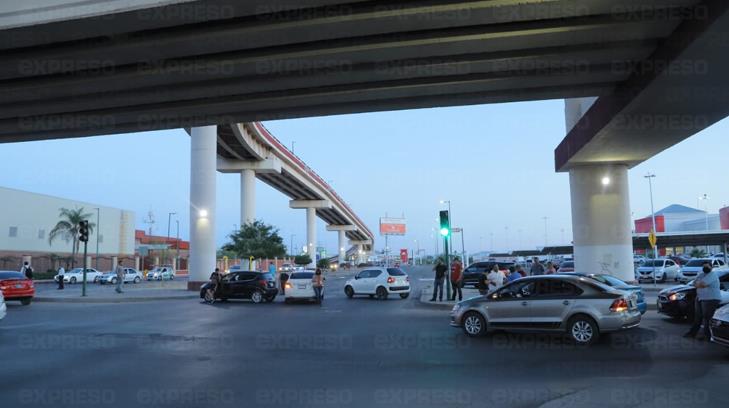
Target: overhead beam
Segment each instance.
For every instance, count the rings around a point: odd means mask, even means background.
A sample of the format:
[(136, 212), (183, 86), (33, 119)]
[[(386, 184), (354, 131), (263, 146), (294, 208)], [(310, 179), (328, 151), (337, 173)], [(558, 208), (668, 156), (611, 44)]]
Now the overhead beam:
[(328, 200), (291, 200), (289, 203), (290, 208), (294, 209), (319, 208), (332, 208), (332, 203)]
[(217, 161), (217, 170), (222, 173), (236, 173), (245, 170), (253, 170), (257, 173), (267, 173), (280, 174), (282, 169), (281, 161), (277, 157), (273, 156), (260, 161), (244, 161), (228, 159), (218, 156)]

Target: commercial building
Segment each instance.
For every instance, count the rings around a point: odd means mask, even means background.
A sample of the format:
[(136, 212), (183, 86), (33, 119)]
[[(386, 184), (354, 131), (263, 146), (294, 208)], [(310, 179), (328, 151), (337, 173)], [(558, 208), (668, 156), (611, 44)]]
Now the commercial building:
[[(0, 187), (0, 200), (3, 204), (3, 210), (0, 214), (0, 269), (18, 270), (25, 260), (31, 261), (36, 272), (44, 272), (49, 269), (55, 269), (60, 265), (69, 266), (72, 262), (72, 240), (68, 237), (58, 237), (49, 243), (49, 234), (61, 219), (60, 212), (63, 208), (72, 210), (81, 209), (90, 215), (88, 220), (95, 225), (89, 238), (88, 249), (91, 265), (107, 271), (117, 259), (128, 259), (133, 265), (135, 250), (135, 214), (131, 211), (90, 203), (8, 188)], [(83, 262), (82, 251), (73, 262), (77, 265)]]
[[(711, 214), (706, 211), (677, 204), (673, 204), (660, 210), (655, 213), (655, 231), (659, 233), (663, 232), (670, 233), (687, 232), (685, 233), (714, 232), (724, 230), (729, 230), (729, 207), (721, 208), (718, 214)], [(652, 225), (652, 216), (650, 216), (635, 220), (635, 233), (649, 233)], [(661, 255), (687, 253), (691, 251), (694, 247), (677, 247), (675, 248), (661, 248)], [(717, 252), (721, 250), (719, 247), (711, 247), (708, 248), (710, 252)], [(705, 245), (700, 248), (706, 249)]]

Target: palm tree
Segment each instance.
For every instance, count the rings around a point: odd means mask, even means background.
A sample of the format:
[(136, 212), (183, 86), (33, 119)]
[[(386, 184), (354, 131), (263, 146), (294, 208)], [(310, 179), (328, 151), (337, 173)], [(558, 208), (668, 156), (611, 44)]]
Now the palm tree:
[[(67, 242), (72, 242), (72, 254), (71, 267), (73, 268), (80, 243), (78, 239), (79, 237), (79, 226), (81, 222), (89, 219), (93, 215), (90, 213), (84, 213), (84, 207), (73, 209), (61, 208), (59, 216), (61, 219), (49, 233), (49, 245), (51, 245), (56, 238), (60, 238)], [(93, 233), (95, 223), (88, 223), (89, 234)]]

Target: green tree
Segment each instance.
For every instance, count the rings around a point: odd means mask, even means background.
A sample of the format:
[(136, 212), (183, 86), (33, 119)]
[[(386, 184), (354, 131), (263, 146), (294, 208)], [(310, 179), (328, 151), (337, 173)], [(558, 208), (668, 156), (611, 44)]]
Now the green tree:
[(323, 269), (328, 269), (330, 264), (328, 259), (321, 258), (317, 263), (317, 267)]
[(690, 251), (690, 256), (693, 258), (702, 258), (706, 257), (706, 253), (703, 249), (699, 248), (693, 248), (691, 252)]
[[(52, 230), (50, 231), (48, 241), (51, 246), (53, 241), (59, 238), (72, 243), (72, 254), (71, 267), (73, 267), (75, 262), (76, 256), (79, 250), (80, 243), (79, 239), (79, 226), (82, 221), (88, 221), (93, 214), (84, 212), (84, 207), (73, 209), (61, 208), (59, 215), (60, 219)], [(89, 222), (88, 229), (91, 236), (95, 227), (95, 223)]]
[(254, 221), (254, 222), (243, 225), (239, 231), (229, 235), (231, 241), (221, 248), (225, 251), (229, 251), (236, 254), (240, 258), (247, 258), (251, 256), (255, 258), (272, 258), (285, 256), (285, 247), (283, 243), (283, 239), (279, 236), (278, 229), (261, 221)]
[(297, 265), (307, 265), (311, 264), (312, 260), (310, 256), (308, 254), (305, 254), (301, 255), (297, 255), (294, 259), (294, 263)]

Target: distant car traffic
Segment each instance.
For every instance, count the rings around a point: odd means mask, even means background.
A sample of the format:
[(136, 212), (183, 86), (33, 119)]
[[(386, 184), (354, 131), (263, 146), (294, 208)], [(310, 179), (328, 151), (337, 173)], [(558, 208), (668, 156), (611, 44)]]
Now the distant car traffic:
[(5, 299), (6, 300), (18, 300), (24, 305), (29, 305), (31, 302), (35, 294), (35, 288), (32, 280), (27, 278), (24, 274), (14, 271), (0, 271), (0, 291)]
[(638, 308), (635, 294), (616, 289), (586, 277), (561, 275), (543, 275), (521, 278), (484, 296), (479, 296), (456, 303), (451, 312), (451, 326), (462, 328), (469, 337), (481, 336), (492, 330), (500, 330), (566, 333), (575, 343), (585, 345), (594, 343), (602, 333), (624, 330), (639, 326), (641, 319), (641, 314)]
[(711, 335), (711, 341), (718, 344), (729, 347), (729, 304), (717, 309), (710, 323)]
[[(253, 303), (272, 302), (275, 298), (278, 292), (273, 275), (266, 272), (245, 271), (241, 272), (234, 272), (226, 274), (222, 279), (221, 286), (217, 294), (217, 299), (225, 300), (232, 299), (251, 299)], [(201, 287), (200, 292), (200, 298), (205, 299), (205, 294), (208, 288), (212, 288), (212, 283), (208, 282)]]
[(288, 263), (283, 263), (279, 270), (282, 272), (288, 272), (292, 271), (294, 267), (292, 264)]
[(558, 272), (561, 273), (566, 273), (573, 272), (575, 271), (574, 266), (574, 261), (563, 261), (559, 266)]
[[(694, 315), (694, 306), (696, 295), (696, 289), (693, 285), (693, 281), (686, 284), (674, 286), (660, 291), (657, 300), (657, 312), (668, 316), (679, 319), (687, 318), (691, 319)], [(729, 304), (729, 271), (717, 271), (720, 280), (721, 298), (720, 305)]]
[(159, 266), (148, 272), (147, 277), (147, 281), (155, 280), (159, 281), (166, 280), (174, 280), (175, 276), (175, 270), (170, 266)]
[[(64, 282), (67, 283), (74, 284), (78, 282), (83, 282), (83, 268), (75, 268), (65, 272), (64, 275)], [(87, 283), (95, 282), (102, 274), (102, 273), (93, 268), (86, 268), (86, 279)], [(59, 278), (59, 274), (54, 277), (54, 281), (58, 282)]]
[(713, 270), (717, 271), (729, 270), (723, 260), (714, 258), (696, 258), (688, 261), (681, 269), (678, 280), (682, 282), (687, 282), (694, 279), (703, 268), (704, 263), (708, 263), (712, 265)]
[[(124, 268), (124, 283), (134, 283), (136, 284), (141, 282), (143, 278), (143, 274), (133, 268)], [(102, 284), (117, 284), (118, 278), (115, 271), (105, 273), (99, 277), (98, 282)]]
[[(302, 271), (292, 272), (285, 286), (285, 302), (288, 303), (297, 300), (316, 300), (316, 298), (312, 282), (315, 271)], [(322, 299), (324, 296), (324, 291), (322, 288)]]
[(399, 295), (402, 299), (406, 299), (410, 293), (410, 281), (408, 275), (399, 268), (367, 268), (356, 275), (345, 283), (344, 291), (347, 297), (351, 298), (356, 295), (368, 295), (382, 300), (386, 300), (390, 294)]
[(674, 261), (670, 259), (651, 259), (645, 261), (637, 270), (637, 277), (639, 281), (649, 280), (653, 282), (655, 273), (655, 281), (665, 282), (668, 279), (676, 281), (678, 280), (680, 273), (680, 266)]

